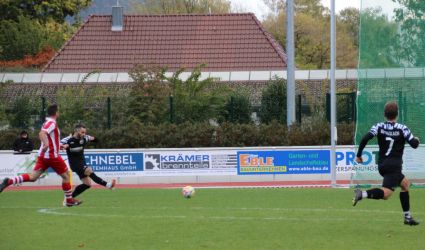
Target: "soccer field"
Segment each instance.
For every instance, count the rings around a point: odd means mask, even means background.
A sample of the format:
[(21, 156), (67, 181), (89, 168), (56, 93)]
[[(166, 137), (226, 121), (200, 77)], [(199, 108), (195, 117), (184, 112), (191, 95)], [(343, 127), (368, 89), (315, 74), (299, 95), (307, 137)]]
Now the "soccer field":
[[(6, 191), (0, 194), (0, 249), (419, 249), (424, 246), (425, 223), (415, 227), (403, 225), (401, 209), (397, 192), (389, 201), (380, 201), (370, 200), (362, 201), (355, 207), (351, 206), (352, 189), (286, 189), (264, 188), (250, 189), (197, 189), (196, 198), (184, 199), (178, 189), (117, 189), (112, 191), (101, 189), (89, 190), (81, 197), (85, 202), (79, 207), (66, 208), (61, 206), (63, 192), (59, 190), (51, 191)], [(425, 189), (413, 189), (411, 193), (411, 205), (413, 214), (420, 222), (425, 219)]]

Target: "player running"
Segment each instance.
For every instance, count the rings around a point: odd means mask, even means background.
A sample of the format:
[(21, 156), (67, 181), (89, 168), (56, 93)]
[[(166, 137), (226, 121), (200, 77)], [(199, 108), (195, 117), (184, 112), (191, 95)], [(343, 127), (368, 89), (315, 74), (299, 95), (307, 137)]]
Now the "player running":
[(115, 179), (108, 183), (101, 178), (96, 175), (92, 169), (86, 163), (84, 155), (84, 149), (88, 142), (98, 140), (94, 137), (90, 136), (85, 133), (87, 133), (86, 126), (79, 124), (75, 126), (73, 134), (61, 140), (62, 146), (66, 150), (68, 157), (68, 161), (72, 171), (76, 173), (79, 177), (82, 182), (83, 183), (77, 186), (72, 194), (72, 197), (76, 197), (83, 192), (91, 187), (91, 183), (90, 178), (96, 183), (110, 189), (113, 189), (116, 183)]
[(59, 154), (60, 144), (59, 140), (60, 136), (60, 132), (56, 121), (59, 116), (59, 111), (58, 107), (55, 103), (47, 108), (47, 114), (48, 116), (39, 133), (41, 144), (36, 164), (32, 172), (24, 174), (11, 178), (5, 178), (0, 185), (0, 193), (7, 187), (13, 184), (19, 184), (25, 182), (34, 182), (50, 167), (59, 175), (62, 177), (62, 186), (65, 196), (65, 205), (69, 207), (74, 206), (78, 206), (82, 202), (72, 197), (72, 188), (70, 183), (70, 179), (67, 166), (62, 158)]
[(384, 114), (387, 120), (386, 122), (379, 123), (373, 126), (369, 132), (362, 138), (356, 157), (356, 162), (363, 163), (362, 154), (363, 150), (370, 139), (377, 135), (379, 147), (378, 169), (381, 176), (383, 176), (383, 183), (381, 188), (375, 188), (364, 191), (358, 189), (354, 190), (353, 207), (363, 198), (374, 199), (382, 199), (387, 200), (392, 194), (397, 186), (401, 186), (400, 196), (400, 200), (404, 216), (404, 224), (409, 225), (416, 225), (420, 224), (412, 218), (410, 211), (409, 190), (409, 180), (402, 174), (402, 159), (405, 142), (408, 142), (411, 147), (416, 149), (419, 145), (419, 139), (412, 134), (408, 128), (404, 125), (396, 122), (398, 114), (398, 105), (394, 102), (389, 102), (385, 105)]

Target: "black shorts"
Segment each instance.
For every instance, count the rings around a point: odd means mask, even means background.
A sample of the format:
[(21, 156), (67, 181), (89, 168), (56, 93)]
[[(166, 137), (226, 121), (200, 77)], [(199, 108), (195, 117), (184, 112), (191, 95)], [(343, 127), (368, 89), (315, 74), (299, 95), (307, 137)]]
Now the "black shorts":
[(85, 175), (85, 171), (88, 167), (88, 166), (81, 164), (74, 164), (76, 165), (71, 165), (71, 170), (76, 173), (79, 177), (81, 179), (86, 178), (84, 177), (88, 177)]
[(383, 181), (382, 186), (386, 188), (390, 189), (394, 191), (396, 187), (400, 186), (401, 182), (405, 177), (403, 173), (402, 175), (401, 169), (402, 169), (401, 165), (379, 165), (378, 168), (380, 175), (383, 176)]

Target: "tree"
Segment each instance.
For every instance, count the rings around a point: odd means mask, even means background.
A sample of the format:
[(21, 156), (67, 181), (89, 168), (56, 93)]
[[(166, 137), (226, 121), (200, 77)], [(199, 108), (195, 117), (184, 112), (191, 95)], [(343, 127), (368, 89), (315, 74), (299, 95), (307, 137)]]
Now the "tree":
[(51, 0), (47, 1), (41, 0), (2, 0), (0, 3), (0, 20), (11, 20), (18, 21), (18, 16), (24, 16), (33, 20), (36, 20), (42, 23), (44, 23), (49, 20), (53, 20), (58, 23), (64, 23), (65, 17), (74, 15), (91, 4), (92, 0)]
[(11, 20), (0, 20), (0, 60), (6, 60), (6, 61), (22, 59), (26, 56), (34, 56), (43, 50), (48, 48), (59, 49), (68, 37), (66, 34), (70, 34), (72, 30), (69, 25), (63, 25), (50, 21), (44, 24), (24, 16), (18, 16), (17, 21)]
[(178, 123), (207, 121), (210, 119), (216, 119), (223, 108), (225, 101), (228, 96), (229, 90), (226, 86), (219, 87), (215, 86), (215, 80), (212, 78), (201, 79), (201, 73), (202, 65), (195, 68), (187, 78), (182, 77), (183, 69), (178, 70), (171, 77), (165, 76), (166, 68), (147, 68), (141, 65), (136, 67), (130, 72), (130, 76), (134, 79), (134, 84), (130, 92), (127, 113), (130, 120), (136, 120), (143, 123), (159, 124), (170, 120), (170, 116), (173, 115), (173, 122)]
[(196, 13), (201, 14), (205, 14), (210, 12), (215, 14), (220, 13), (230, 13), (231, 9), (231, 4), (229, 0), (146, 0), (142, 2), (134, 0), (131, 0), (131, 5), (134, 13), (147, 14), (194, 14)]
[(282, 78), (275, 78), (269, 82), (268, 86), (263, 90), (261, 98), (261, 103), (259, 117), (263, 123), (268, 123), (274, 120), (282, 122), (286, 122), (286, 81)]
[(25, 16), (20, 16), (17, 21), (9, 20), (4, 20), (0, 21), (0, 60), (7, 60), (20, 59), (27, 55), (34, 55), (42, 49), (46, 45), (45, 33), (42, 26), (37, 21), (33, 21)]
[(248, 95), (235, 91), (230, 97), (225, 104), (223, 112), (223, 115), (226, 121), (237, 123), (250, 123), (251, 119), (251, 113), (252, 109), (250, 101)]
[[(302, 13), (317, 17), (321, 17), (326, 13), (330, 11), (327, 8), (322, 5), (320, 0), (296, 0), (298, 1), (294, 1), (294, 9), (296, 13)], [(286, 11), (286, 1), (284, 0), (263, 0), (263, 1), (269, 8), (272, 12), (272, 13), (276, 14), (283, 10), (284, 11)]]
[(5, 105), (5, 99), (6, 99), (4, 95), (4, 91), (7, 85), (7, 83), (2, 83), (4, 82), (0, 83), (0, 119), (0, 128), (6, 125), (7, 125), (7, 119)]
[(12, 107), (8, 116), (9, 116), (9, 123), (12, 128), (28, 129), (30, 126), (31, 118), (31, 114), (35, 113), (34, 112), (34, 106), (31, 100), (31, 97), (27, 96), (20, 96), (22, 97), (17, 97), (14, 101)]
[(4, 61), (0, 61), (0, 71), (13, 72), (29, 72), (36, 71), (36, 68), (38, 68), (44, 65), (55, 55), (55, 51), (50, 47), (46, 47), (43, 49), (35, 55), (34, 56), (30, 55), (26, 55), (23, 59)]
[(50, 47), (56, 50), (60, 48), (63, 44), (71, 35), (75, 29), (65, 22), (65, 17), (75, 15), (82, 9), (90, 5), (91, 0), (53, 0), (49, 1), (35, 0), (0, 0), (0, 60), (6, 61), (23, 59), (26, 56), (34, 56), (43, 49)]
[(360, 15), (359, 10), (355, 8), (349, 7), (349, 8), (342, 9), (338, 17), (338, 21), (347, 31), (347, 32), (352, 40), (354, 41), (354, 45), (358, 48), (359, 31), (360, 19)]
[[(295, 54), (296, 66), (301, 69), (322, 69), (329, 68), (330, 64), (330, 17), (328, 9), (322, 6), (318, 0), (305, 0), (297, 1), (295, 8)], [(353, 68), (357, 66), (357, 49), (348, 29), (338, 21), (337, 26), (337, 66), (343, 68), (349, 67)], [(270, 3), (276, 12), (269, 15), (263, 22), (264, 27), (271, 33), (284, 49), (286, 46), (286, 10), (282, 1), (267, 1), (270, 7)]]
[(362, 26), (360, 36), (360, 61), (359, 68), (382, 68), (399, 67), (402, 60), (401, 56), (403, 56), (401, 52), (400, 44), (398, 43), (397, 24), (388, 20), (388, 16), (382, 13), (382, 9), (378, 8), (373, 9), (367, 9), (361, 12), (361, 20)]
[(167, 121), (167, 116), (169, 112), (168, 98), (171, 92), (169, 86), (163, 82), (164, 79), (165, 69), (157, 68), (147, 68), (142, 65), (139, 65), (130, 71), (130, 76), (134, 79), (134, 84), (130, 92), (128, 106), (127, 108), (128, 120), (136, 120), (143, 123), (147, 123), (158, 124)]
[(399, 34), (397, 38), (400, 45), (400, 51), (399, 55), (401, 64), (405, 67), (425, 67), (425, 23), (423, 20), (425, 13), (425, 1), (401, 0), (393, 0), (393, 2), (399, 3), (401, 7), (394, 10), (395, 14), (395, 21), (400, 24), (399, 27)]
[(174, 73), (173, 76), (164, 78), (170, 83), (175, 106), (175, 122), (179, 123), (188, 122), (196, 122), (207, 121), (210, 119), (216, 119), (223, 108), (225, 101), (228, 97), (229, 90), (225, 85), (216, 86), (214, 78), (209, 78), (201, 79), (201, 70), (205, 65), (200, 65), (194, 69), (186, 80), (182, 79), (181, 74), (185, 69), (181, 69)]

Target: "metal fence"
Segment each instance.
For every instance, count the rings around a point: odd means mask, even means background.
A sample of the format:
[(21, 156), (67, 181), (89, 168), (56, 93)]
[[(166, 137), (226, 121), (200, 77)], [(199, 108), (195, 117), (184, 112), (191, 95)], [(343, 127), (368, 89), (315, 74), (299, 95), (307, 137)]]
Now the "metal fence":
[[(52, 103), (57, 103), (60, 108), (59, 124), (64, 128), (71, 128), (77, 123), (83, 123), (87, 126), (93, 128), (108, 129), (125, 126), (131, 121), (137, 120), (138, 122), (151, 124), (172, 123), (180, 124), (187, 122), (193, 123), (204, 122), (219, 123), (223, 122), (238, 123), (251, 123), (255, 124), (268, 123), (274, 120), (284, 123), (286, 122), (286, 102), (276, 103), (270, 102), (273, 106), (261, 105), (253, 105), (248, 97), (234, 96), (219, 100), (206, 100), (198, 99), (194, 100), (186, 99), (182, 100), (173, 96), (168, 96), (154, 99), (144, 96), (111, 97), (105, 96), (79, 97), (61, 96), (54, 98), (41, 96), (32, 98), (24, 97), (19, 97), (8, 103), (3, 105), (4, 113), (0, 122), (2, 128), (38, 129), (45, 119), (47, 106)], [(305, 123), (310, 117), (321, 116), (329, 109), (329, 101), (313, 107), (302, 94), (296, 96), (296, 117), (298, 123)], [(338, 122), (355, 122), (355, 93), (338, 94)]]

